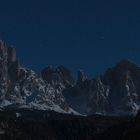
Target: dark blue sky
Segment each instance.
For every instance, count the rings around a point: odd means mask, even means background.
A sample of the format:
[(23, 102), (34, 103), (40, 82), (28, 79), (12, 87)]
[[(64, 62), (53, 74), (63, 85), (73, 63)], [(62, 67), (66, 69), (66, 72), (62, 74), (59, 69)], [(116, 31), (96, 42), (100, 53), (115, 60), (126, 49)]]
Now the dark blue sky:
[(108, 67), (113, 65), (121, 59), (126, 58), (130, 59), (140, 65), (140, 4), (139, 0), (23, 0), (22, 2), (19, 0), (2, 0), (0, 6), (0, 38), (15, 46), (16, 47), (19, 58), (24, 65), (38, 71), (39, 70), (48, 65), (56, 66), (59, 65), (63, 65), (71, 69), (75, 73), (79, 69), (84, 69), (88, 75), (95, 75), (103, 72)]

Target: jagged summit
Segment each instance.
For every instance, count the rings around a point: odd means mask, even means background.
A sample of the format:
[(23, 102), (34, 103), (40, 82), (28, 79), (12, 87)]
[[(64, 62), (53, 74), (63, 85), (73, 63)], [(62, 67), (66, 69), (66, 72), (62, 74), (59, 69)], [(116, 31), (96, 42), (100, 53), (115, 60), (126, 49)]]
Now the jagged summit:
[(116, 67), (127, 69), (131, 69), (133, 67), (137, 67), (139, 66), (130, 60), (128, 59), (123, 59), (121, 60), (120, 61), (120, 62), (116, 64)]
[(8, 46), (4, 41), (0, 40), (0, 55), (1, 59), (2, 59), (6, 60), (10, 62), (15, 62), (17, 60), (16, 56), (16, 52), (15, 48)]
[(72, 76), (70, 71), (66, 68), (64, 66), (60, 66), (56, 68), (54, 68), (49, 66), (45, 68), (41, 71), (42, 78), (49, 83), (54, 84), (66, 86), (70, 86), (74, 85), (75, 82)]
[(87, 81), (87, 76), (85, 74), (83, 70), (79, 70), (77, 76), (78, 76), (77, 79), (77, 83), (80, 84), (80, 83), (85, 81), (86, 79)]
[[(52, 68), (47, 68), (46, 73), (46, 75), (50, 75), (51, 77), (51, 73), (58, 71), (58, 72), (61, 77), (60, 78), (64, 81), (61, 83), (61, 87), (57, 88), (55, 87), (58, 85), (51, 85), (51, 84), (47, 82), (43, 74), (43, 78), (37, 73), (31, 70), (27, 69), (21, 65), (16, 56), (16, 52), (15, 48), (8, 46), (4, 41), (0, 41), (0, 107), (3, 108), (11, 107), (20, 108), (31, 108), (47, 110), (54, 110), (58, 112), (68, 113), (73, 112), (74, 112), (67, 104), (63, 95), (62, 94), (62, 89), (65, 87), (64, 82), (69, 82), (67, 81), (72, 79), (69, 74), (67, 78), (66, 76), (68, 74), (68, 70), (67, 70), (62, 67), (60, 67), (56, 70), (50, 69)], [(57, 78), (56, 81), (60, 82)]]
[(140, 67), (135, 64), (127, 59), (123, 59), (125, 60), (122, 60), (113, 67), (108, 69), (103, 75), (93, 78), (89, 80), (81, 80), (82, 75), (81, 71), (79, 74), (80, 84), (79, 84), (74, 87), (72, 87), (71, 92), (76, 94), (71, 94), (72, 96), (67, 99), (68, 103), (76, 110), (83, 114), (92, 114), (97, 113), (101, 114), (120, 115), (136, 114), (140, 107)]
[(127, 59), (122, 59), (117, 63), (120, 64), (132, 64), (133, 62), (131, 60)]

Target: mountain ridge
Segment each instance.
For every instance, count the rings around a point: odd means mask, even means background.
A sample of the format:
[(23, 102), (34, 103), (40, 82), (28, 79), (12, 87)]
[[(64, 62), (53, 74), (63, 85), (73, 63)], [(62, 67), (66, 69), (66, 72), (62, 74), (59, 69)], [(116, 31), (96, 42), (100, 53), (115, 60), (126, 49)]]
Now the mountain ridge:
[(78, 112), (85, 115), (99, 114), (108, 115), (132, 115), (136, 114), (140, 107), (140, 67), (135, 64), (129, 60), (124, 59), (111, 68), (107, 69), (105, 73), (92, 78), (88, 79), (83, 70), (79, 70), (77, 76), (77, 80), (74, 79), (70, 71), (62, 65), (55, 68), (49, 66), (44, 68), (38, 73), (21, 65), (20, 61), (17, 58), (16, 54), (16, 50), (8, 45), (4, 42), (0, 40), (0, 107), (3, 108), (8, 107), (29, 108), (45, 110), (54, 110), (63, 113), (70, 113), (79, 114), (75, 112)]

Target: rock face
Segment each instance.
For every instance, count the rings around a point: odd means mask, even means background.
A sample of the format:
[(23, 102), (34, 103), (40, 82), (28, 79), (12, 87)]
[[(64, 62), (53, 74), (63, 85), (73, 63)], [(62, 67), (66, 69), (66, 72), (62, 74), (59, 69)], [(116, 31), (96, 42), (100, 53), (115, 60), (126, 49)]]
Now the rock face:
[(64, 93), (66, 97), (67, 101), (72, 108), (73, 108), (82, 114), (89, 115), (97, 113), (104, 114), (105, 114), (111, 110), (111, 108), (109, 100), (109, 87), (103, 84), (100, 77), (95, 77), (97, 78), (92, 78), (94, 79), (84, 81), (79, 84), (80, 83), (75, 84), (77, 85), (71, 88), (65, 90)]
[(108, 69), (103, 78), (103, 81), (105, 85), (109, 85), (110, 87), (110, 96), (109, 96), (111, 103), (113, 109), (114, 107), (114, 110), (117, 110), (119, 114), (121, 114), (125, 112), (130, 113), (130, 114), (133, 113), (135, 114), (139, 108), (140, 100), (140, 87), (139, 89), (140, 83), (140, 67), (127, 60), (122, 60), (114, 67), (110, 69)]
[[(139, 109), (140, 103), (140, 67), (135, 64), (134, 64), (128, 60), (121, 60), (115, 67), (111, 68), (108, 69), (105, 73), (105, 74), (95, 78), (81, 82), (71, 89), (67, 91), (66, 92), (65, 90), (68, 103), (75, 109), (81, 113), (84, 114), (92, 114), (97, 113), (106, 115), (131, 115), (136, 114)], [(71, 94), (68, 93), (70, 92)]]
[(74, 80), (69, 70), (66, 68), (62, 66), (60, 66), (56, 68), (50, 67), (48, 67), (42, 70), (41, 73), (43, 79), (54, 86), (56, 86), (63, 87), (61, 86), (68, 87), (74, 85)]
[(87, 76), (85, 74), (82, 70), (79, 70), (78, 73), (77, 83), (79, 84), (87, 80)]
[(11, 62), (16, 62), (17, 58), (16, 57), (16, 52), (15, 48), (8, 47), (8, 60)]
[(2, 41), (0, 41), (0, 107), (10, 107), (27, 108), (31, 108), (47, 110), (54, 110), (58, 112), (69, 113), (73, 111), (69, 108), (69, 107), (63, 95), (62, 94), (62, 89), (66, 86), (71, 85), (73, 84), (73, 80), (68, 70), (62, 67), (62, 66), (54, 70), (50, 68), (43, 70), (42, 75), (42, 76), (29, 69), (24, 68), (17, 59), (16, 56), (16, 52), (14, 48), (8, 47), (8, 45)]

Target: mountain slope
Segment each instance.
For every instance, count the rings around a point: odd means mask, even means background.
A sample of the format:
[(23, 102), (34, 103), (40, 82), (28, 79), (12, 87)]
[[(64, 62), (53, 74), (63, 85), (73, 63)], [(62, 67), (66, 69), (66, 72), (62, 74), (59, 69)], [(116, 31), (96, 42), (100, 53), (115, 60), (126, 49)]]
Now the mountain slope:
[(113, 115), (135, 115), (139, 109), (140, 103), (140, 67), (128, 60), (121, 60), (117, 65), (112, 68), (109, 68), (105, 73), (105, 74), (98, 76), (89, 80), (87, 79), (83, 81), (77, 83), (75, 86), (65, 90), (64, 93), (66, 95), (67, 101), (73, 108), (83, 114), (93, 114), (98, 113), (96, 114)]
[[(18, 107), (19, 108), (30, 108), (46, 110), (53, 110), (64, 113), (69, 112), (67, 113), (74, 112), (71, 108), (70, 109), (66, 102), (61, 90), (62, 86), (64, 89), (64, 85), (59, 82), (61, 85), (60, 89), (55, 87), (49, 82), (45, 80), (43, 80), (42, 76), (29, 69), (27, 69), (21, 65), (16, 56), (16, 50), (13, 48), (8, 46), (5, 42), (1, 41), (0, 42), (0, 107), (3, 108), (3, 107), (7, 108), (14, 108)], [(72, 80), (69, 82), (67, 78), (67, 83), (70, 83)], [(62, 71), (62, 67), (58, 68)], [(65, 73), (65, 71), (62, 72)]]

